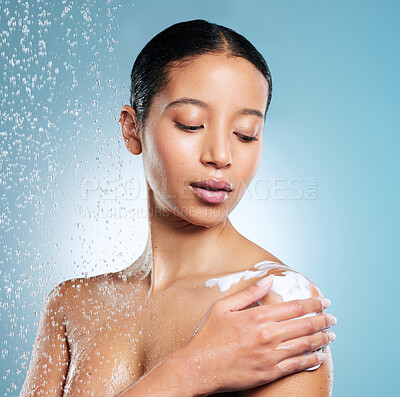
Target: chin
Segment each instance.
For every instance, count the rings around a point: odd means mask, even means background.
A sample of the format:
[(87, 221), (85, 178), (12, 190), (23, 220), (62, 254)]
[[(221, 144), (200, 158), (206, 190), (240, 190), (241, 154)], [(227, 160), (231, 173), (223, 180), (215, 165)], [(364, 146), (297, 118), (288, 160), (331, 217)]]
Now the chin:
[(179, 215), (188, 222), (192, 223), (193, 225), (202, 226), (207, 228), (212, 227), (225, 222), (229, 214), (228, 209), (221, 206), (219, 207), (208, 207), (206, 208), (192, 207)]
[(199, 226), (207, 228), (213, 227), (225, 222), (226, 221), (226, 217), (222, 219), (215, 220), (213, 221), (212, 219), (198, 220), (193, 220), (195, 221), (188, 220), (194, 225)]
[(199, 203), (195, 200), (191, 202), (181, 203), (169, 201), (170, 200), (161, 201), (161, 207), (166, 214), (170, 214), (182, 220), (197, 226), (202, 226), (207, 228), (212, 227), (225, 222), (229, 214), (233, 210), (232, 203), (219, 204), (214, 205)]

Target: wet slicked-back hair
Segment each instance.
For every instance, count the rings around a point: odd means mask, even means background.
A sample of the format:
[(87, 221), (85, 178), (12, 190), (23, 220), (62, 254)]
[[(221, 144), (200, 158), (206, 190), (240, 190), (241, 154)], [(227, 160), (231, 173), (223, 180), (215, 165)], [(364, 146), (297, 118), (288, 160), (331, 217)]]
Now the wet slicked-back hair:
[(272, 91), (272, 83), (270, 71), (264, 58), (246, 38), (229, 28), (200, 19), (196, 19), (175, 24), (160, 32), (149, 41), (141, 51), (134, 62), (131, 74), (131, 86), (130, 105), (136, 112), (139, 125), (145, 126), (153, 98), (167, 86), (169, 79), (169, 72), (173, 67), (190, 61), (200, 55), (210, 53), (220, 53), (228, 56), (244, 58), (253, 64), (262, 74), (268, 82), (268, 96), (265, 116), (269, 107)]

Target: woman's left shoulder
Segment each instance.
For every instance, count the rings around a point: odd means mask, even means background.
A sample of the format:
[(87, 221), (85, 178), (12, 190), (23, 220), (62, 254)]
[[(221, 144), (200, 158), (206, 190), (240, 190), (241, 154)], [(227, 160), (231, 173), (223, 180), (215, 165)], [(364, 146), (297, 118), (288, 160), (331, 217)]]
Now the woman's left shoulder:
[(281, 266), (288, 267), (280, 259), (275, 256), (270, 252), (248, 239), (241, 235), (240, 236), (236, 242), (235, 240), (235, 246), (232, 250), (232, 252), (235, 257), (238, 264), (238, 270), (241, 271), (248, 270), (250, 269), (259, 263), (269, 261), (277, 267)]
[[(323, 294), (316, 284), (311, 281), (308, 277), (293, 266), (289, 266), (272, 254), (263, 248), (251, 242), (250, 254), (251, 259), (247, 260), (247, 266), (243, 265), (243, 270), (247, 270), (247, 277), (250, 283), (256, 281), (255, 278), (266, 277), (273, 273), (274, 277), (274, 282), (271, 293), (268, 298), (273, 303), (284, 300), (305, 299), (312, 297), (323, 297)], [(253, 278), (255, 280), (249, 280)]]

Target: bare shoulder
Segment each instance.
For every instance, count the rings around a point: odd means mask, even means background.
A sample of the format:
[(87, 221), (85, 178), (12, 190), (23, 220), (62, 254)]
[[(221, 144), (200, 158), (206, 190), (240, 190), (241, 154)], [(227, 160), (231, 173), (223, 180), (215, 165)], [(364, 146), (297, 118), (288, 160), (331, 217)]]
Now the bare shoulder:
[(248, 285), (257, 280), (257, 278), (266, 277), (272, 274), (274, 275), (274, 283), (270, 293), (266, 295), (264, 303), (276, 303), (284, 301), (299, 299), (306, 299), (312, 297), (322, 297), (323, 295), (319, 287), (310, 280), (307, 276), (303, 274), (294, 267), (288, 265), (268, 251), (242, 236), (240, 250), (246, 253), (246, 257), (242, 261), (240, 265), (240, 270), (245, 272), (244, 285)]
[(68, 294), (69, 283), (61, 283), (52, 289), (45, 301), (41, 313), (28, 371), (26, 378), (19, 396), (46, 395), (55, 391), (61, 395), (69, 364), (70, 355), (66, 331), (66, 323), (65, 298)]
[[(329, 344), (321, 349), (326, 355), (325, 361), (316, 369), (312, 371), (304, 371), (281, 378), (269, 384), (245, 391), (238, 392), (238, 396), (243, 397), (260, 397), (264, 396), (275, 397), (289, 396), (304, 397), (312, 396), (319, 397), (328, 397), (332, 396), (333, 382), (333, 365), (331, 352)], [(265, 253), (265, 259), (260, 260), (255, 268), (264, 270), (263, 278), (274, 273), (274, 282), (270, 291), (260, 300), (264, 304), (273, 304), (298, 299), (306, 299), (312, 297), (322, 297), (323, 295), (320, 288), (307, 277), (296, 270), (286, 265), (281, 261), (271, 259), (269, 253)]]
[(90, 277), (83, 277), (70, 279), (62, 282), (55, 287), (50, 294), (52, 300), (56, 300), (58, 305), (59, 311), (64, 315), (66, 320), (70, 325), (74, 324), (79, 325), (83, 319), (83, 323), (88, 324), (88, 320), (90, 315), (90, 323), (94, 324), (99, 322), (112, 313), (115, 314), (117, 306), (119, 313), (123, 314), (124, 310), (129, 310), (128, 303), (132, 303), (134, 299), (139, 294), (135, 293), (135, 282), (131, 280), (129, 282), (118, 272), (116, 273), (107, 273)]
[(49, 296), (49, 297), (53, 297), (58, 300), (59, 307), (68, 310), (72, 309), (76, 303), (83, 304), (86, 298), (97, 295), (101, 286), (108, 282), (108, 274), (104, 274), (99, 276), (74, 278), (63, 281), (53, 288)]
[(238, 233), (236, 238), (233, 242), (228, 256), (231, 270), (236, 271), (252, 270), (252, 267), (260, 262), (269, 261), (275, 264), (276, 267), (282, 266), (287, 267), (282, 261), (270, 252)]
[[(311, 396), (320, 397), (329, 397), (332, 395), (333, 383), (333, 365), (331, 351), (329, 345), (321, 349), (326, 355), (326, 359), (316, 370), (310, 371), (304, 371), (281, 378), (270, 384), (237, 393), (241, 397), (260, 397), (265, 396), (274, 397), (288, 396), (305, 397)], [(280, 302), (313, 297), (322, 297), (323, 294), (320, 288), (305, 275), (274, 257), (268, 252), (261, 249), (260, 254), (260, 260), (255, 267), (259, 270), (264, 270), (263, 277), (274, 274), (274, 281), (271, 290), (260, 300), (264, 304), (275, 304)]]

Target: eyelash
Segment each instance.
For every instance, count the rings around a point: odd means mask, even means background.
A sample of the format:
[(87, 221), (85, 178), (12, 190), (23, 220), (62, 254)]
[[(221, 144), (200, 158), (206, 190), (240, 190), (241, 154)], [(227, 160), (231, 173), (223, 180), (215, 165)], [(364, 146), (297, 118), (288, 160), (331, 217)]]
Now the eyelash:
[[(195, 131), (203, 127), (201, 126), (186, 126), (181, 124), (177, 122), (175, 122), (176, 126), (181, 129), (183, 130), (190, 131)], [(250, 137), (242, 134), (234, 133), (241, 139), (243, 139), (243, 142), (257, 141), (259, 139), (255, 137)]]
[(174, 123), (178, 126), (177, 127), (183, 130), (184, 130), (194, 131), (199, 129), (203, 126), (189, 126), (183, 125), (177, 122)]

